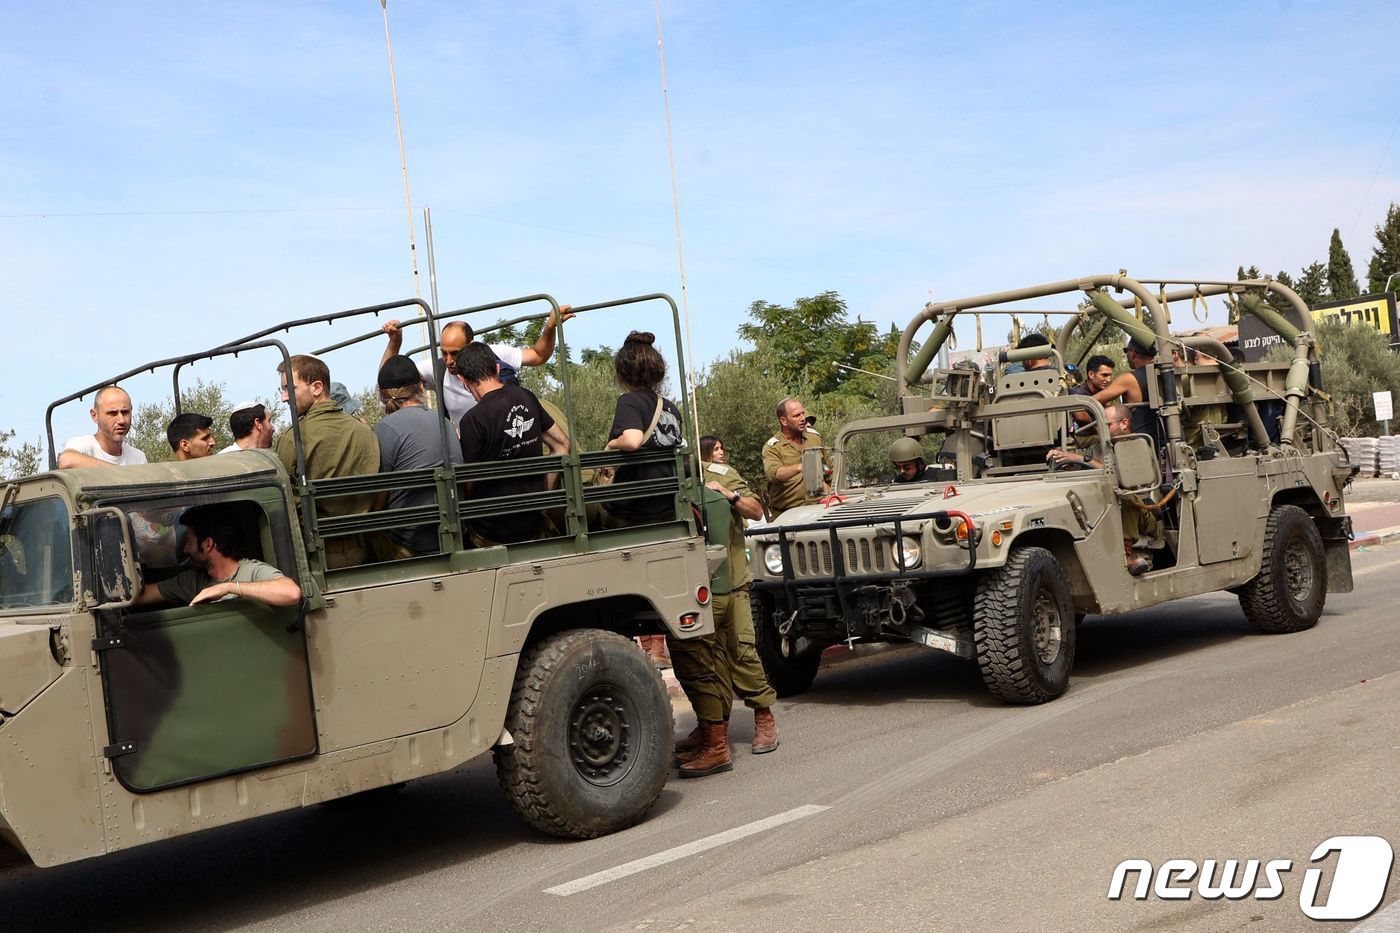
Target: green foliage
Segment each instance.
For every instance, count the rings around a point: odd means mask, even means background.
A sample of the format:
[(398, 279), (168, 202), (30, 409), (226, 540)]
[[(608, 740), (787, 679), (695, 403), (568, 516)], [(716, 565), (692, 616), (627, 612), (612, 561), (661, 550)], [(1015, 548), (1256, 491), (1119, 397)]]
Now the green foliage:
[(363, 388), (352, 396), (361, 403), (361, 411), (358, 416), (368, 425), (372, 427), (385, 415), (380, 399), (377, 385), (371, 385)]
[(735, 349), (724, 359), (715, 362), (697, 375), (696, 399), (702, 435), (714, 434), (723, 440), (729, 464), (739, 471), (761, 499), (767, 494), (761, 458), (761, 447), (777, 430), (775, 409), (778, 402), (789, 394), (789, 389), (778, 374), (778, 367), (760, 351)]
[[(1265, 298), (1271, 308), (1281, 314), (1289, 315), (1293, 306), (1281, 296), (1273, 292), (1269, 292)], [(1275, 278), (1278, 283), (1296, 291), (1297, 286), (1293, 278), (1286, 272), (1280, 271)]]
[(1391, 275), (1395, 275), (1396, 279), (1391, 282), (1392, 289), (1396, 288), (1395, 281), (1400, 281), (1400, 204), (1390, 203), (1384, 223), (1376, 227), (1376, 236), (1377, 242), (1368, 265), (1368, 292), (1380, 292)]
[(573, 405), (573, 421), (569, 427), (571, 442), (576, 450), (601, 450), (606, 442), (620, 392), (613, 371), (612, 353), (608, 351), (588, 355), (586, 363), (562, 362), (547, 367), (527, 367), (520, 375), (520, 383), (540, 397), (564, 409), (565, 403), (562, 382), (550, 372), (559, 373), (559, 368), (567, 365)]
[(24, 442), (17, 445), (12, 444), (17, 434), (14, 430), (0, 431), (0, 479), (7, 480), (19, 478), (40, 472), (47, 465), (41, 460), (44, 450), (42, 443)]
[(1311, 307), (1323, 302), (1327, 296), (1327, 268), (1320, 262), (1315, 262), (1303, 268), (1294, 289), (1303, 301)]
[(836, 292), (828, 291), (813, 297), (797, 299), (790, 308), (763, 301), (755, 301), (748, 310), (751, 321), (740, 325), (738, 334), (763, 353), (763, 358), (792, 394), (822, 395), (841, 390), (849, 383), (872, 378), (841, 367), (872, 369), (891, 361), (898, 344), (899, 334), (893, 330), (882, 336), (873, 323), (858, 320), (853, 323), (847, 321), (847, 305)]
[[(136, 403), (132, 428), (126, 441), (142, 451), (150, 462), (173, 460), (173, 455), (166, 437), (166, 429), (174, 414), (173, 396), (168, 396), (157, 403)], [(221, 382), (207, 383), (197, 379), (193, 387), (186, 387), (182, 393), (182, 411), (206, 414), (214, 420), (211, 428), (215, 441), (214, 450), (218, 451), (234, 441), (229, 429), (229, 413), (237, 401), (228, 401), (225, 385)], [(264, 405), (279, 433), (288, 422), (279, 402), (266, 398), (256, 399)]]
[(1387, 390), (1400, 391), (1400, 355), (1388, 349), (1388, 337), (1369, 326), (1350, 325), (1339, 321), (1324, 321), (1318, 325), (1318, 338), (1323, 351), (1321, 357), (1323, 388), (1332, 396), (1335, 405), (1332, 428), (1344, 436), (1377, 436), (1381, 426), (1375, 419), (1372, 392)]
[(1339, 230), (1334, 228), (1330, 239), (1326, 276), (1328, 293), (1331, 300), (1344, 300), (1358, 296), (1360, 291), (1350, 257), (1342, 243)]
[[(1225, 299), (1227, 310), (1227, 324), (1237, 324), (1241, 316), (1241, 308), (1239, 298), (1227, 295)], [(1252, 265), (1246, 269), (1244, 266), (1237, 267), (1237, 281), (1257, 280), (1263, 276), (1260, 270), (1256, 265)]]

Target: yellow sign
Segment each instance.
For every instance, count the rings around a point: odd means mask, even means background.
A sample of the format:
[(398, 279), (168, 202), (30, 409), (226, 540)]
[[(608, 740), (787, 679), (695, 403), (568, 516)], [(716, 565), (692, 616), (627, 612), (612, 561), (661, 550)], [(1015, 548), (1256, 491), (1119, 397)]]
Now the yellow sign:
[(1326, 320), (1339, 320), (1348, 324), (1365, 324), (1374, 328), (1387, 335), (1393, 334), (1392, 315), (1387, 293), (1358, 299), (1349, 303), (1336, 303), (1311, 310), (1315, 322)]

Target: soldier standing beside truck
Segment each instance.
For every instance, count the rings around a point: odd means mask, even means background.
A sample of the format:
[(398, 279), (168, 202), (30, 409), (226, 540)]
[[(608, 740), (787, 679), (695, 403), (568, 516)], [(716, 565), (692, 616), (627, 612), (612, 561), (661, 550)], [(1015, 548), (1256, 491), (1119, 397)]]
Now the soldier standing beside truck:
[[(779, 403), (776, 410), (780, 430), (765, 443), (762, 452), (764, 471), (768, 481), (768, 513), (774, 519), (786, 510), (815, 501), (806, 495), (802, 478), (801, 453), (807, 446), (818, 447), (821, 439), (808, 429), (808, 420), (802, 403), (794, 398), (786, 398)], [(830, 461), (824, 450), (822, 456), (823, 466), (829, 469)]]

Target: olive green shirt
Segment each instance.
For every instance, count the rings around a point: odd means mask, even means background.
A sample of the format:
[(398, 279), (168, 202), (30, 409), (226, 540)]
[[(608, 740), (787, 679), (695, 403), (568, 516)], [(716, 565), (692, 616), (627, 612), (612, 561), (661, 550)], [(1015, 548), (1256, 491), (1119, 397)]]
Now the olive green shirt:
[[(727, 549), (727, 562), (715, 575), (712, 588), (716, 595), (722, 595), (751, 583), (752, 577), (749, 565), (744, 534), (745, 520), (731, 504), (728, 540), (723, 542)], [(741, 496), (753, 496), (752, 491), (738, 471), (726, 464), (705, 463), (703, 482), (714, 481)]]
[[(374, 474), (379, 473), (380, 457), (378, 440), (370, 428), (345, 413), (331, 401), (317, 402), (299, 419), (301, 438), (305, 454), (307, 478), (312, 480), (343, 476)], [(318, 499), (317, 515), (334, 516), (367, 512), (373, 499), (370, 495)], [(276, 453), (289, 474), (296, 476), (296, 457), (293, 431), (289, 428), (277, 436)]]
[[(800, 472), (784, 481), (778, 481), (775, 476), (780, 467), (800, 465), (803, 450), (807, 447), (820, 447), (822, 442), (820, 435), (809, 429), (804, 436), (802, 445), (796, 444), (780, 432), (769, 439), (762, 449), (762, 460), (765, 474), (768, 480), (768, 511), (775, 518), (785, 510), (816, 501), (806, 497), (803, 479)], [(821, 454), (824, 467), (830, 467), (830, 461), (825, 450)]]

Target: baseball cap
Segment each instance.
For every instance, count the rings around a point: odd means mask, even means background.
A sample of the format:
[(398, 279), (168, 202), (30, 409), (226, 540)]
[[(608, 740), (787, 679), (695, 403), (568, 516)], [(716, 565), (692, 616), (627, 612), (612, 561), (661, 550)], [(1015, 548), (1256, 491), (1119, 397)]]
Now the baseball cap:
[(377, 382), (380, 389), (390, 389), (416, 385), (421, 381), (421, 376), (417, 367), (409, 357), (402, 355), (393, 355), (380, 367)]

